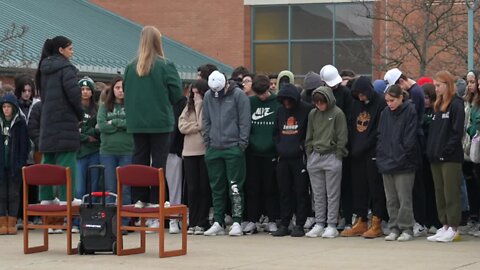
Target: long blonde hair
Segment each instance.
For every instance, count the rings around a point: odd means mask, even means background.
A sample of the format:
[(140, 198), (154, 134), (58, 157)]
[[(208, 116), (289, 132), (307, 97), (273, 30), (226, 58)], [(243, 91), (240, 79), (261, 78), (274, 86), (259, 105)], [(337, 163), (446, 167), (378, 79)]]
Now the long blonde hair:
[(141, 34), (139, 47), (138, 52), (136, 69), (139, 76), (143, 76), (148, 75), (152, 67), (156, 57), (164, 58), (163, 48), (161, 38), (161, 33), (156, 27), (152, 26), (145, 26), (142, 30)]

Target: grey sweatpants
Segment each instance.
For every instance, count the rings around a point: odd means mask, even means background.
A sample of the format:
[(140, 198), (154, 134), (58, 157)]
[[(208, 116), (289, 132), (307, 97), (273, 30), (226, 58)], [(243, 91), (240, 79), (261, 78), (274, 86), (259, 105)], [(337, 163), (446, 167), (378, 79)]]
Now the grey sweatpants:
[(307, 168), (309, 175), (313, 194), (315, 215), (316, 224), (323, 225), (327, 224), (336, 226), (337, 223), (341, 191), (342, 165), (342, 161), (337, 158), (335, 154), (331, 154), (321, 155), (314, 152), (309, 157), (307, 161)]
[(415, 177), (415, 172), (410, 173), (392, 174), (383, 174), (383, 179), (386, 198), (386, 202), (389, 219), (389, 227), (392, 232), (399, 234), (404, 231), (412, 235), (413, 235), (413, 228), (415, 221), (413, 211), (412, 194)]

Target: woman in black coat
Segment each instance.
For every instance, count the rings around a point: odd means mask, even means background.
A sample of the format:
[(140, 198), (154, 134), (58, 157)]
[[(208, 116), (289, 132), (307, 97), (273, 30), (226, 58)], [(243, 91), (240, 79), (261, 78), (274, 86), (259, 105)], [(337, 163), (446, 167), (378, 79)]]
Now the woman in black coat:
[[(62, 36), (58, 36), (52, 39), (47, 39), (43, 48), (42, 55), (36, 75), (37, 85), (42, 102), (42, 109), (40, 125), (39, 150), (43, 155), (42, 164), (55, 164), (71, 168), (72, 175), (72, 179), (74, 179), (76, 168), (76, 153), (80, 146), (79, 122), (83, 119), (84, 112), (81, 103), (81, 92), (77, 82), (76, 76), (78, 71), (69, 61), (73, 54), (72, 42), (67, 38)], [(47, 200), (43, 203), (48, 203), (54, 199), (56, 195), (51, 187), (40, 187), (40, 200)], [(64, 188), (57, 193), (61, 201), (65, 201), (66, 197)]]

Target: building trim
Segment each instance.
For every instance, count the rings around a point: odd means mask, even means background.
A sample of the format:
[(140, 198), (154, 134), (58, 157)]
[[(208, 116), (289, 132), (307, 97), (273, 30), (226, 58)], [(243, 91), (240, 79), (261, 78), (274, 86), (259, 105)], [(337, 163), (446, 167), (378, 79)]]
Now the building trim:
[[(351, 3), (356, 1), (350, 0), (244, 0), (244, 5), (248, 5), (252, 6), (259, 5), (278, 5), (297, 4), (303, 4), (324, 3)], [(373, 2), (377, 0), (375, 0), (366, 0), (369, 2)]]

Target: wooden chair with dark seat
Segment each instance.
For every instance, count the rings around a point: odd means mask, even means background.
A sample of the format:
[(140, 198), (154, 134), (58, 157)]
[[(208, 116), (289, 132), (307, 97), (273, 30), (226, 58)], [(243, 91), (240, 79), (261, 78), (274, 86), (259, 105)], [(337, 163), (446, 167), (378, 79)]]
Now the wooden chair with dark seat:
[[(72, 225), (72, 218), (74, 211), (72, 204), (72, 185), (71, 172), (70, 168), (56, 165), (42, 164), (31, 165), (23, 168), (23, 202), (24, 206), (23, 213), (24, 230), (23, 228), (24, 242), (24, 254), (28, 254), (33, 253), (47, 251), (49, 247), (48, 238), (48, 228), (66, 230), (67, 242), (67, 255), (77, 254), (77, 248), (72, 248), (72, 235), (71, 231)], [(50, 205), (32, 204), (28, 204), (28, 187), (31, 186), (66, 186), (66, 194), (67, 200), (65, 205), (54, 204)], [(29, 229), (43, 229), (43, 245), (33, 247), (29, 247)], [(66, 225), (60, 225), (48, 224), (48, 217), (62, 217), (66, 218)], [(29, 217), (36, 216), (42, 218), (42, 224), (38, 225), (28, 223)]]
[[(145, 245), (146, 231), (157, 231), (159, 239), (159, 257), (167, 257), (183, 255), (187, 254), (187, 208), (185, 204), (165, 206), (165, 185), (164, 170), (142, 165), (128, 165), (121, 167), (117, 167), (117, 204), (117, 256), (145, 253)], [(159, 207), (136, 208), (134, 205), (122, 205), (122, 190), (125, 185), (132, 187), (138, 187), (159, 186)], [(166, 219), (177, 219), (182, 221), (182, 227), (181, 234), (182, 240), (180, 249), (165, 251), (165, 231), (164, 224)], [(140, 231), (140, 246), (136, 248), (124, 249), (122, 230)], [(139, 227), (122, 225), (122, 217), (133, 218), (140, 218), (141, 224)], [(150, 228), (145, 225), (145, 219), (159, 219), (159, 228)]]

